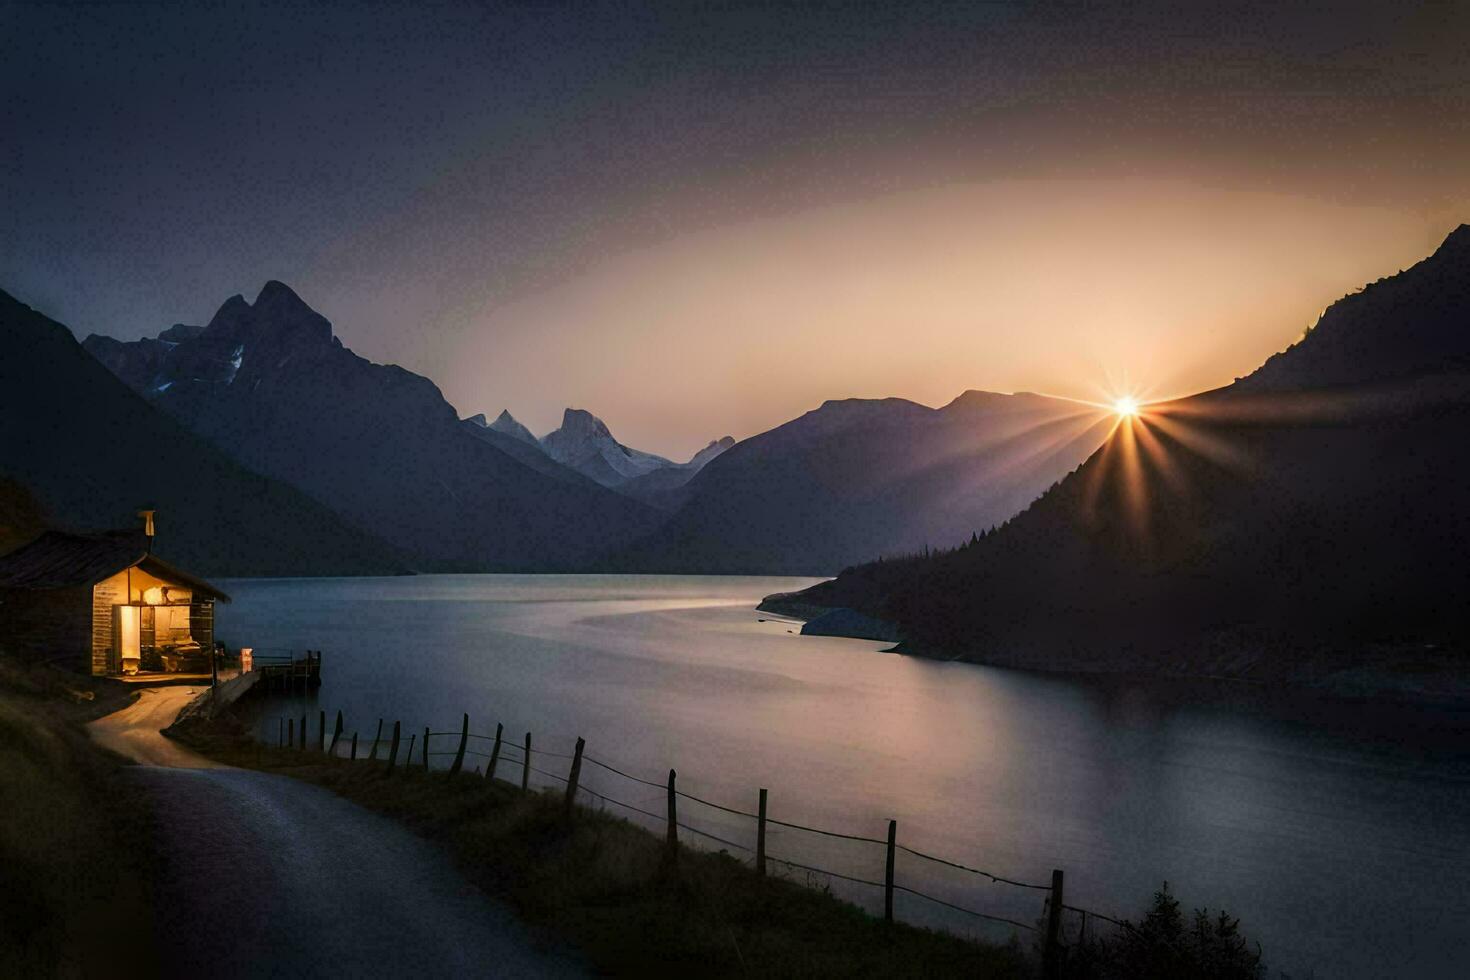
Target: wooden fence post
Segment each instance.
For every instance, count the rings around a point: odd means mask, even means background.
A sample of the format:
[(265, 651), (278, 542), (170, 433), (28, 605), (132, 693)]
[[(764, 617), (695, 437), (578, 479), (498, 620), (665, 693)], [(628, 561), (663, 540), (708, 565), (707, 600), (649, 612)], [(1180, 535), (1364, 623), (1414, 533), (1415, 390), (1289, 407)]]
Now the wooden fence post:
[(410, 742), (405, 752), (405, 769), (407, 770), (411, 763), (414, 745), (416, 737), (416, 733), (411, 733), (410, 738)]
[(667, 784), (667, 797), (666, 860), (671, 864), (677, 863), (678, 854), (678, 839), (676, 773), (675, 769), (670, 769)]
[(500, 753), (502, 741), (503, 724), (497, 723), (495, 738), (490, 758), (486, 770), (485, 779), (493, 781), (496, 767)]
[(278, 748), (284, 747), (285, 743), (285, 720), (278, 716)]
[(336, 747), (343, 732), (343, 717), (340, 708), (336, 714), (334, 730), (328, 753), (335, 757)]
[(299, 750), (304, 751), (306, 747), (307, 737), (307, 717), (304, 713), (300, 718), (299, 739)]
[(390, 756), (388, 762), (387, 771), (391, 773), (395, 766), (399, 750), (401, 733), (400, 726), (400, 722), (395, 721), (390, 746)]
[(1043, 974), (1046, 980), (1059, 980), (1061, 973), (1061, 951), (1059, 943), (1059, 937), (1063, 898), (1063, 870), (1054, 869), (1048, 906), (1047, 929), (1043, 954)]
[(383, 724), (383, 719), (380, 717), (369, 757), (369, 761), (375, 761), (377, 748), (381, 739)]
[(355, 762), (357, 756), (358, 742), (358, 733), (354, 730), (351, 740), (351, 750), (350, 759)]
[(461, 771), (467, 746), (469, 723), (468, 714), (464, 712), (463, 716), (461, 736), (457, 750), (449, 772), (450, 777), (458, 775)]
[(290, 747), (294, 747), (295, 743), (295, 723), (294, 719), (287, 719), (287, 745)]
[(530, 762), (532, 747), (532, 734), (528, 731), (525, 737), (523, 767), (521, 789), (523, 793), (528, 791), (530, 767)]
[(572, 816), (579, 779), (585, 742), (582, 737), (578, 737), (575, 745), (574, 754), (570, 770), (565, 801), (565, 813), (567, 817)]
[(765, 850), (766, 840), (768, 792), (766, 788), (760, 788), (759, 793), (757, 838), (756, 847), (756, 869), (759, 876), (766, 876), (766, 855)]
[(893, 905), (896, 849), (896, 821), (890, 819), (888, 829), (885, 880), (885, 922), (892, 923), (894, 918), (893, 913)]
[(422, 752), (423, 758), (423, 764), (425, 772), (430, 771), (430, 759), (429, 755), (430, 731), (429, 726), (426, 725), (424, 729), (425, 739)]

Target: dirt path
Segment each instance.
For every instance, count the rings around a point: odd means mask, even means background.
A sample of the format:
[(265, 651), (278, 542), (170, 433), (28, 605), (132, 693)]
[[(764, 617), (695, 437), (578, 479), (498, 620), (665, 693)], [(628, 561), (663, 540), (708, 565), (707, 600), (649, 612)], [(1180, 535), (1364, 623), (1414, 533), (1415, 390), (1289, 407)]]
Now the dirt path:
[(161, 734), (161, 730), (171, 724), (181, 709), (206, 688), (194, 686), (167, 686), (141, 689), (137, 700), (124, 709), (90, 722), (87, 727), (92, 739), (105, 747), (140, 764), (190, 769), (225, 768), (219, 764), (175, 743)]
[(157, 815), (160, 851), (168, 857), (156, 884), (154, 919), (164, 970), (168, 976), (250, 977), (569, 976), (584, 972), (572, 957), (538, 945), (510, 913), (467, 882), (442, 851), (398, 825), (321, 789), (283, 776), (219, 766), (159, 735), (198, 688), (147, 689), (134, 705), (89, 725), (95, 740), (141, 763), (126, 774), (146, 789)]

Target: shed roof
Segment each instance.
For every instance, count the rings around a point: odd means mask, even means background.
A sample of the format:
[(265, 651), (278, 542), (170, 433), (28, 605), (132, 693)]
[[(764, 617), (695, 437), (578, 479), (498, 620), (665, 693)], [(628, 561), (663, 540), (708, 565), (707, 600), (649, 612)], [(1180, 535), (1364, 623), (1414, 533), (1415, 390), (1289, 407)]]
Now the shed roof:
[(125, 569), (137, 567), (160, 578), (189, 587), (192, 591), (226, 602), (230, 597), (204, 580), (189, 574), (150, 554), (146, 537), (137, 530), (84, 535), (52, 530), (44, 533), (33, 541), (0, 558), (0, 588), (41, 590), (91, 586)]

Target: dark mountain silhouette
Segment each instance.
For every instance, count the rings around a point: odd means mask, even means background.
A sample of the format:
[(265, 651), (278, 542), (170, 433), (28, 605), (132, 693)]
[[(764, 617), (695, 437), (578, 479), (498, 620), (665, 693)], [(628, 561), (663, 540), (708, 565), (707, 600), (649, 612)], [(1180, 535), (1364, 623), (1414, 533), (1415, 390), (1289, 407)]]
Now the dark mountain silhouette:
[(649, 508), (602, 488), (552, 474), (506, 448), (513, 438), (461, 420), (431, 381), (396, 366), (374, 364), (354, 354), (333, 336), (331, 325), (281, 282), (269, 282), (252, 305), (237, 295), (226, 302), (202, 331), (172, 343), (156, 367), (130, 345), (91, 336), (85, 346), (145, 397), (248, 467), (294, 485), (399, 548), (424, 570), (555, 570), (576, 568), (650, 528), (657, 517)]
[(769, 600), (770, 607), (809, 612), (815, 607), (852, 607), (899, 623), (910, 649), (1046, 668), (1175, 670), (1269, 676), (1294, 663), (1338, 664), (1367, 648), (1459, 642), (1470, 626), (1470, 511), (1463, 502), (1470, 471), (1470, 228), (1460, 227), (1431, 258), (1334, 303), (1302, 341), (1227, 388), (1147, 409), (1135, 423), (1122, 425), (1084, 465), (1003, 528), (966, 548), (924, 559), (863, 565), (805, 592)]
[(1006, 520), (1083, 459), (1104, 438), (1103, 413), (1091, 406), (1030, 394), (1004, 395), (971, 391), (938, 410), (900, 399), (831, 401), (782, 426), (736, 444), (707, 465), (684, 487), (679, 508), (664, 527), (620, 557), (628, 566), (673, 571), (829, 574), (853, 562), (959, 543), (975, 531)]
[[(5, 523), (15, 520), (18, 538), (42, 520), (66, 528), (84, 530), (135, 526), (140, 506), (159, 511), (157, 547), (160, 555), (202, 575), (287, 574), (389, 574), (406, 568), (403, 559), (390, 547), (290, 486), (251, 472), (138, 397), (81, 348), (67, 329), (0, 291), (0, 413), (0, 484), (13, 480), (4, 496)], [(179, 327), (165, 333), (177, 337)]]
[(12, 479), (0, 478), (0, 555), (6, 554), (40, 535), (46, 527), (47, 518), (39, 504), (25, 487)]

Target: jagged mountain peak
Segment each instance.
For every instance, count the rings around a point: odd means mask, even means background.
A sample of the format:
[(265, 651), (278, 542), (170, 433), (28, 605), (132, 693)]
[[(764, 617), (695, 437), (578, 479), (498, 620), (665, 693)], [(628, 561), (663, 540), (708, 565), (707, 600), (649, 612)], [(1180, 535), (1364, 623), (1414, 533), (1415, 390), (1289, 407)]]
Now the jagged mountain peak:
[(238, 293), (231, 296), (223, 302), (206, 327), (205, 333), (216, 333), (234, 328), (252, 313), (252, 306)]
[(617, 487), (630, 480), (655, 470), (676, 465), (666, 458), (630, 448), (617, 441), (603, 421), (586, 410), (568, 407), (564, 410), (562, 426), (543, 437), (538, 443), (552, 458), (609, 487)]
[(478, 426), (482, 428), (488, 428), (489, 426), (484, 413), (478, 413), (465, 419), (464, 421)]
[(561, 431), (568, 434), (583, 434), (613, 438), (606, 424), (599, 418), (587, 410), (568, 407), (564, 410)]
[(489, 428), (527, 443), (531, 445), (539, 447), (540, 443), (527, 427), (521, 423), (507, 410), (502, 410), (493, 423), (489, 423)]
[(200, 326), (181, 323), (177, 323), (159, 333), (157, 340), (169, 343), (181, 343), (194, 339), (203, 333), (204, 327)]

